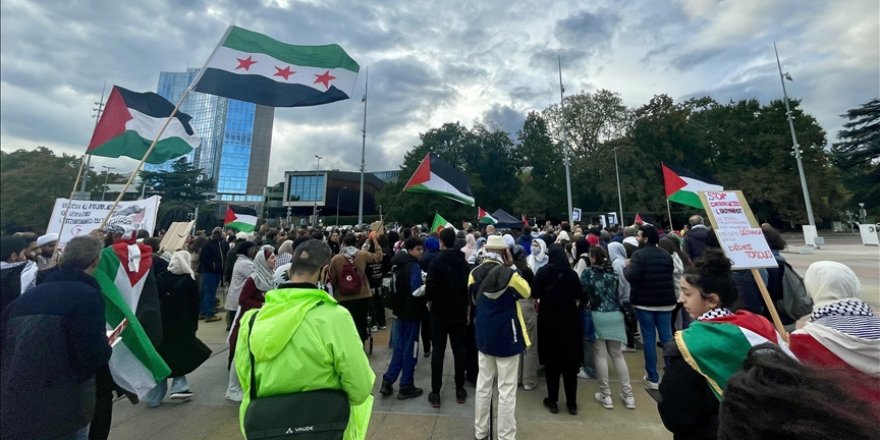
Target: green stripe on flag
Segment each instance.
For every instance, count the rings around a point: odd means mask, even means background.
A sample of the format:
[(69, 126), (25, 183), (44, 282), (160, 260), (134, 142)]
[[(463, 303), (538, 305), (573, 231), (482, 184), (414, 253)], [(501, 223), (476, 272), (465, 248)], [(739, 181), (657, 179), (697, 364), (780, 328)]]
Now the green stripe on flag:
[(700, 209), (704, 208), (701, 202), (697, 193), (686, 191), (680, 190), (670, 195), (669, 200), (670, 201), (689, 206)]
[(355, 72), (359, 72), (359, 66), (339, 45), (335, 44), (320, 46), (300, 46), (287, 44), (280, 42), (262, 34), (234, 26), (222, 46), (248, 53), (261, 53), (269, 55), (281, 61), (300, 66), (310, 66), (330, 69), (341, 68)]
[(686, 330), (675, 333), (675, 341), (686, 362), (699, 373), (706, 378), (710, 388), (720, 401), (723, 393), (729, 379), (733, 374), (740, 370), (752, 344), (744, 334), (743, 329), (734, 324), (726, 323), (711, 323), (699, 321), (692, 323)]
[(137, 319), (134, 311), (130, 309), (121, 296), (114, 282), (117, 273), (121, 264), (112, 247), (106, 247), (102, 252), (98, 265), (93, 274), (99, 285), (105, 300), (105, 314), (107, 323), (112, 327), (116, 327), (124, 319), (128, 320), (128, 326), (123, 330), (121, 344), (125, 344), (141, 364), (152, 373), (153, 377), (156, 381), (163, 380), (171, 374), (170, 369), (153, 346), (145, 331)]
[[(122, 134), (111, 139), (95, 148), (88, 151), (90, 155), (116, 158), (124, 156), (140, 160), (149, 148), (153, 140), (141, 137), (138, 133), (132, 130), (127, 130)], [(173, 159), (187, 154), (193, 150), (192, 146), (179, 137), (171, 137), (158, 142), (145, 162), (153, 164), (161, 164)]]
[(234, 221), (223, 226), (234, 229), (240, 232), (251, 232), (255, 230), (255, 225), (247, 223), (239, 222)]

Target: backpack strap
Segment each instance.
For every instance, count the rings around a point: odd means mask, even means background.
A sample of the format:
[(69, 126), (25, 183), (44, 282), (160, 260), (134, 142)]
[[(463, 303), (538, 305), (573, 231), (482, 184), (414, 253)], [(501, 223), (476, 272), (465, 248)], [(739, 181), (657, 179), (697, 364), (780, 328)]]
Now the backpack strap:
[(255, 373), (255, 361), (253, 353), (251, 349), (251, 337), (253, 328), (258, 311), (252, 314), (252, 316), (249, 321), (248, 338), (248, 351), (251, 367), (250, 377), (251, 375), (251, 381), (249, 393), (252, 401), (257, 398), (256, 391), (257, 385)]

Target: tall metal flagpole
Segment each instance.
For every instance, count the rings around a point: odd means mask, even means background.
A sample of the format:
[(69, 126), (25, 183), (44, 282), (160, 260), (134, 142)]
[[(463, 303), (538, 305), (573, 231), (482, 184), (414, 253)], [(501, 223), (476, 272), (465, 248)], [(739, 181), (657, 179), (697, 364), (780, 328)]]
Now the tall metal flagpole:
[[(790, 74), (783, 74), (775, 41), (774, 43), (774, 50), (784, 96), (784, 101), (786, 109), (786, 114), (791, 133), (794, 154), (797, 163), (802, 190), (807, 212), (808, 220), (811, 231), (811, 235), (815, 235), (816, 231), (810, 196), (802, 161), (801, 152), (796, 135), (795, 128), (793, 122), (792, 112), (790, 109), (785, 83), (785, 79), (791, 80)], [(810, 246), (815, 244), (807, 240), (806, 245)]]
[(203, 75), (208, 64), (231, 31), (234, 25), (229, 25), (227, 29), (193, 80), (178, 100), (172, 112), (166, 120), (150, 146), (131, 175), (100, 226), (100, 230), (105, 227), (113, 212), (120, 202), (136, 176), (143, 166), (146, 160), (152, 152), (167, 127), (178, 112), (181, 106), (190, 93), (198, 83)]
[(358, 218), (358, 223), (359, 225), (363, 223), (363, 213), (364, 191), (365, 160), (366, 125), (367, 117), (368, 75), (368, 68), (366, 68), (365, 77), (365, 89), (362, 101), (364, 105), (363, 125), (362, 134), (362, 152), (360, 170), (360, 184), (359, 195)]
[(568, 212), (567, 216), (569, 223), (573, 223), (572, 219), (573, 213), (573, 208), (571, 187), (570, 164), (569, 148), (567, 142), (567, 134), (564, 107), (564, 88), (562, 80), (561, 61), (561, 56), (558, 54), (559, 81), (560, 89), (560, 105), (562, 116), (562, 129), (564, 160), (566, 179), (567, 205)]

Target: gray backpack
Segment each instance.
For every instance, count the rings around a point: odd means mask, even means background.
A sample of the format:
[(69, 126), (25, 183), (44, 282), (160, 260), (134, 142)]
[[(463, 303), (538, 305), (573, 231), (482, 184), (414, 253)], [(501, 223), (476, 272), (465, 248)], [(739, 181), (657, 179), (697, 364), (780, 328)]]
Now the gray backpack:
[(785, 262), (783, 274), (783, 298), (777, 302), (777, 308), (781, 310), (795, 320), (812, 313), (813, 301), (807, 292), (805, 286), (803, 279), (794, 269), (789, 263)]

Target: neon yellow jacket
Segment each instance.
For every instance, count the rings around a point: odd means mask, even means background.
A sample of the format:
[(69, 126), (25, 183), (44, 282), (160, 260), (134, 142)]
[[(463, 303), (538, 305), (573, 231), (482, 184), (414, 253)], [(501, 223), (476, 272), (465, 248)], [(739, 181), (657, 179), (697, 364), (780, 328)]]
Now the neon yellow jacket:
[[(248, 350), (252, 350), (256, 366), (257, 396), (260, 397), (321, 389), (342, 389), (347, 393), (351, 407), (351, 414), (344, 438), (348, 440), (362, 439), (366, 437), (373, 401), (371, 393), (375, 378), (350, 314), (325, 292), (314, 288), (303, 288), (287, 286), (267, 292), (265, 303), (261, 309), (249, 311), (242, 317), (234, 360), (236, 370), (245, 396), (240, 407), (240, 424), (244, 434), (243, 420), (250, 400), (251, 368)], [(258, 313), (249, 345), (250, 320), (253, 313)]]

